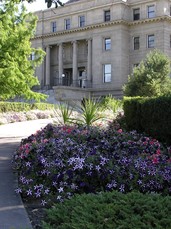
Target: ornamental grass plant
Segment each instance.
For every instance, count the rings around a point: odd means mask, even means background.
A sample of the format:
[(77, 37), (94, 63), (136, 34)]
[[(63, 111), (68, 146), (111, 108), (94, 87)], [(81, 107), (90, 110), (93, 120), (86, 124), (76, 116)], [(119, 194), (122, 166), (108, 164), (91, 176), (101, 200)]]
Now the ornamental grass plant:
[(65, 125), (73, 123), (73, 107), (72, 107), (67, 103), (61, 103), (58, 105), (58, 109), (55, 109), (54, 111), (56, 115), (57, 121), (59, 123)]
[(104, 116), (102, 112), (104, 110), (104, 106), (99, 106), (101, 105), (99, 101), (94, 99), (89, 98), (84, 100), (79, 109), (81, 114), (79, 118), (76, 121), (77, 124), (81, 124), (86, 126), (88, 129), (96, 122), (104, 118)]
[(116, 115), (123, 110), (123, 100), (117, 99), (116, 99), (111, 95), (109, 95), (105, 97), (101, 100), (101, 105), (106, 109), (112, 111), (114, 115)]

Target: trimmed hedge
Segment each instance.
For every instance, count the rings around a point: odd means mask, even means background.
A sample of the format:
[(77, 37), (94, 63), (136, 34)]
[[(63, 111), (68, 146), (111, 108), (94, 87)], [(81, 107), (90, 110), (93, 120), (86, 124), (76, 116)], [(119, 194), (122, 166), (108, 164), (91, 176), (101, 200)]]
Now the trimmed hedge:
[(123, 107), (125, 116), (125, 119), (128, 130), (136, 130), (139, 132), (144, 132), (149, 135), (161, 141), (166, 143), (171, 144), (171, 96), (165, 96), (161, 97), (155, 98), (150, 98), (130, 97), (124, 98), (124, 103)]
[(139, 97), (131, 98), (133, 97), (126, 97), (125, 99), (124, 97), (124, 102), (123, 106), (125, 118), (127, 129), (128, 127), (128, 130), (136, 129), (137, 130), (142, 131), (141, 123), (140, 119), (141, 115), (141, 105), (143, 98)]
[(55, 105), (54, 104), (42, 103), (36, 103), (30, 104), (32, 103), (16, 102), (0, 102), (0, 113), (11, 112), (15, 112), (26, 111), (39, 109), (40, 110), (47, 110), (54, 109)]
[(138, 192), (134, 192), (126, 194), (119, 193), (119, 192), (114, 191), (112, 192), (104, 193), (104, 192), (97, 195), (93, 194), (89, 194), (77, 195), (71, 199), (55, 205), (55, 206), (48, 210), (47, 211), (47, 217), (45, 218), (45, 222), (43, 222), (43, 229), (110, 229), (118, 228), (127, 229), (149, 229), (153, 228), (160, 229), (171, 229), (171, 197), (169, 196), (164, 197), (160, 195), (156, 194), (142, 194)]

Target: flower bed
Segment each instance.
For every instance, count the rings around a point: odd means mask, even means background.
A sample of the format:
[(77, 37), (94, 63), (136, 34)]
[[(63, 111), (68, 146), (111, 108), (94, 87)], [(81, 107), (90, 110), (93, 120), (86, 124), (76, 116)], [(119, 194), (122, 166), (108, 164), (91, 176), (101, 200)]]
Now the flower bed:
[(32, 110), (30, 111), (16, 112), (12, 112), (0, 113), (0, 125), (5, 124), (17, 122), (20, 122), (30, 120), (43, 119), (54, 118), (55, 116), (54, 110), (48, 110), (44, 111), (36, 110)]
[(163, 147), (157, 140), (138, 134), (134, 131), (130, 132), (123, 132), (121, 129), (117, 130), (110, 128), (91, 127), (88, 131), (84, 126), (62, 126), (49, 124), (48, 126), (27, 138), (23, 139), (19, 147), (15, 153), (13, 162), (15, 168), (19, 174), (19, 187), (16, 191), (29, 200), (37, 199), (43, 205), (50, 204), (58, 201), (61, 202), (66, 198), (70, 198), (76, 193), (80, 194), (85, 193), (98, 193), (102, 191), (107, 191), (118, 190), (119, 192), (126, 193), (133, 190), (137, 190), (143, 193), (154, 192), (166, 195), (171, 193), (171, 149)]

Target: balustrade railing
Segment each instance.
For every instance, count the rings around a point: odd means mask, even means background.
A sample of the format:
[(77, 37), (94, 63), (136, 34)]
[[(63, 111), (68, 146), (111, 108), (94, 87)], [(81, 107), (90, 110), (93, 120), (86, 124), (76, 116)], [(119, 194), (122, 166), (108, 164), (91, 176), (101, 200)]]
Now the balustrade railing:
[(91, 88), (92, 86), (92, 85), (91, 81), (87, 80), (88, 79), (83, 79), (73, 80), (68, 78), (62, 77), (60, 78), (55, 78), (54, 82), (54, 86), (67, 86), (72, 87), (87, 88)]

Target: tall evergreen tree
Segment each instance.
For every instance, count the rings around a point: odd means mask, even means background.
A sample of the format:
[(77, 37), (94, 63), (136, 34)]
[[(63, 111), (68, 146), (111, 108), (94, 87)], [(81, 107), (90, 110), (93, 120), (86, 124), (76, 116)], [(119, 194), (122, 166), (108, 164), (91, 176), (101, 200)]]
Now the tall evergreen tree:
[(170, 71), (171, 73), (170, 64), (170, 58), (159, 50), (155, 49), (155, 50), (147, 54), (145, 60), (141, 61), (140, 65), (139, 66), (134, 68), (132, 74), (128, 77), (128, 81), (123, 87), (124, 94), (127, 96), (146, 96), (144, 97), (159, 96), (169, 94), (171, 93), (171, 84)]
[[(37, 18), (30, 13), (26, 13), (24, 6), (20, 7), (18, 6), (20, 1), (6, 0), (2, 2), (0, 10), (0, 100), (4, 100), (12, 98), (19, 96), (29, 99), (41, 100), (46, 98), (45, 95), (39, 93), (33, 92), (32, 87), (39, 84), (38, 78), (34, 76), (35, 68), (37, 65), (41, 63), (45, 54), (43, 50), (39, 49), (32, 48), (30, 40), (34, 35), (36, 24)], [(35, 59), (31, 60), (30, 56), (34, 53)]]

